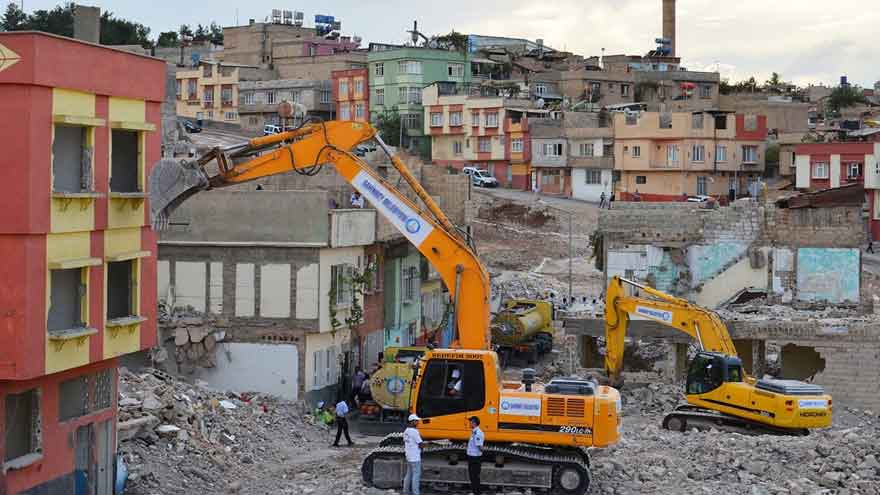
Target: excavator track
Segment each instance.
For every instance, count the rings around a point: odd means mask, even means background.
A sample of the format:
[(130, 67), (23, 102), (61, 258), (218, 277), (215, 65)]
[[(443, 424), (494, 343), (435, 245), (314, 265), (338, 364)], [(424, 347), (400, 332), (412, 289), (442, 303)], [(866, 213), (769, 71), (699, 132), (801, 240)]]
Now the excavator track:
[[(559, 448), (514, 444), (486, 444), (483, 449), (483, 465), (481, 479), (485, 487), (502, 487), (531, 488), (537, 490), (547, 490), (551, 493), (565, 495), (582, 495), (587, 493), (592, 483), (587, 450), (582, 448)], [(422, 484), (440, 489), (468, 488), (466, 453), (466, 444), (460, 442), (432, 441), (422, 450)], [(380, 489), (397, 489), (401, 487), (405, 468), (405, 454), (400, 433), (387, 436), (365, 459), (362, 466), (362, 475), (365, 483)]]
[(809, 434), (809, 429), (791, 429), (776, 427), (751, 420), (707, 409), (689, 405), (681, 405), (665, 416), (662, 422), (662, 427), (674, 431), (684, 431), (688, 429), (713, 428), (734, 431), (747, 435), (768, 434), (786, 436), (805, 436)]

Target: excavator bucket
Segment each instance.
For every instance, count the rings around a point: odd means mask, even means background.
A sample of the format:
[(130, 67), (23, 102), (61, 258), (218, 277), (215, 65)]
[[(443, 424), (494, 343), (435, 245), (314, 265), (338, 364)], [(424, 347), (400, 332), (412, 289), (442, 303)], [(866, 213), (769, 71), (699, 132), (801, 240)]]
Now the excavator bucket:
[(192, 195), (209, 187), (209, 181), (205, 172), (195, 161), (177, 160), (169, 158), (162, 158), (153, 168), (149, 178), (149, 197), (153, 230), (163, 230), (168, 227), (170, 216), (176, 208)]

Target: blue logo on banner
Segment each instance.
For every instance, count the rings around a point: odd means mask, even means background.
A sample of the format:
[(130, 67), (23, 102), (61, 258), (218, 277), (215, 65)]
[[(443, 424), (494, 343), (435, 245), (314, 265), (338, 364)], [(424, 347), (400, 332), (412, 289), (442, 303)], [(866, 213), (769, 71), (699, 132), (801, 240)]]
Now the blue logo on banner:
[(421, 226), (419, 221), (413, 218), (411, 218), (406, 221), (405, 225), (406, 229), (409, 233), (414, 234), (420, 230)]

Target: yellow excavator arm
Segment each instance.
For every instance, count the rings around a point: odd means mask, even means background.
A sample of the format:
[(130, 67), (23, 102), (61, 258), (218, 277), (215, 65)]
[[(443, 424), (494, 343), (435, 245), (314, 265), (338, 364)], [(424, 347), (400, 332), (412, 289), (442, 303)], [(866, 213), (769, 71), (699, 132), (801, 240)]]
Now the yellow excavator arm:
[[(605, 367), (612, 384), (619, 383), (623, 365), (624, 343), (631, 315), (657, 322), (687, 334), (697, 341), (702, 350), (723, 353), (730, 356), (737, 356), (736, 350), (726, 327), (716, 313), (692, 304), (686, 300), (669, 295), (657, 290), (620, 277), (614, 276), (607, 287), (605, 312), (606, 346)], [(656, 299), (627, 295), (625, 284), (635, 288)]]
[[(414, 245), (438, 271), (453, 297), (457, 339), (451, 347), (470, 349), (490, 349), (489, 318), (489, 280), (487, 272), (465, 239), (400, 160), (392, 154), (378, 136), (375, 128), (365, 123), (346, 121), (308, 123), (293, 131), (257, 138), (225, 149), (215, 148), (192, 162), (164, 159), (151, 171), (149, 195), (154, 227), (161, 228), (167, 224), (171, 212), (190, 196), (202, 190), (225, 187), (293, 171), (308, 174), (314, 173), (320, 165), (329, 164)], [(351, 152), (361, 143), (374, 139), (389, 156), (393, 165), (428, 209), (423, 210), (376, 173), (371, 167)], [(217, 163), (217, 172), (210, 176), (205, 167), (213, 162)]]

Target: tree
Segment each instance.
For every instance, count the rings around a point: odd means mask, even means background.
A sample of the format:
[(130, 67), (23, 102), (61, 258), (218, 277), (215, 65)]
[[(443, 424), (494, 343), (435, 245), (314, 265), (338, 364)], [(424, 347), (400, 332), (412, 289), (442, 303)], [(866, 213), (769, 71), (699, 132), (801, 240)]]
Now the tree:
[(401, 124), (400, 114), (395, 110), (390, 110), (386, 109), (377, 116), (376, 126), (383, 141), (393, 146), (400, 146)]
[[(719, 86), (719, 90), (720, 94), (727, 95), (732, 93), (735, 87), (731, 85), (729, 79), (725, 78), (720, 80)], [(635, 101), (639, 101), (638, 97)]]
[(194, 35), (193, 31), (192, 30), (188, 25), (185, 24), (180, 26), (179, 30), (179, 34), (182, 41), (184, 40), (182, 39), (187, 38), (187, 37), (191, 39)]
[(143, 47), (148, 48), (152, 46), (152, 42), (149, 38), (150, 29), (142, 24), (113, 17), (112, 12), (106, 11), (101, 15), (100, 36), (100, 43), (107, 45), (139, 45)]
[(782, 82), (780, 76), (777, 72), (773, 72), (770, 78), (764, 83), (764, 88), (771, 91), (778, 91), (779, 86)]
[(174, 31), (169, 31), (160, 33), (155, 44), (159, 47), (178, 47), (180, 44), (178, 33)]
[(209, 30), (199, 23), (194, 33), (193, 40), (201, 42), (208, 41), (210, 34)]
[(24, 29), (41, 31), (58, 35), (69, 37), (73, 37), (74, 11), (74, 5), (71, 1), (61, 6), (57, 6), (50, 11), (44, 10), (36, 10), (30, 15)]
[(19, 7), (16, 3), (9, 3), (0, 21), (0, 31), (13, 31), (26, 29), (27, 16)]
[(223, 35), (223, 29), (219, 25), (212, 21), (209, 27), (209, 37), (212, 44), (219, 45), (223, 45), (224, 38)]
[(828, 98), (827, 104), (828, 104), (829, 109), (836, 112), (841, 110), (840, 109), (866, 103), (863, 91), (860, 87), (847, 85), (845, 86), (839, 86), (833, 89), (831, 94)]
[(779, 161), (780, 148), (779, 144), (772, 144), (767, 147), (765, 154), (765, 158), (767, 163), (778, 163)]

